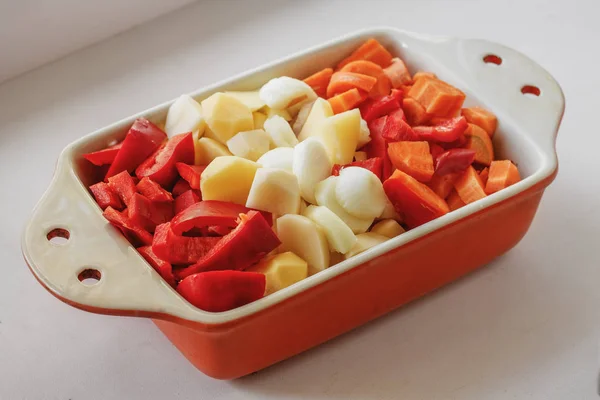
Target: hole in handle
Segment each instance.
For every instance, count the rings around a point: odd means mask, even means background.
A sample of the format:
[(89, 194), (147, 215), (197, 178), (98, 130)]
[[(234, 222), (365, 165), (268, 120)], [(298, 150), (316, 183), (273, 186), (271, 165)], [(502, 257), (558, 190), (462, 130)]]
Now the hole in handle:
[(488, 64), (490, 64), (501, 65), (503, 61), (502, 58), (496, 55), (492, 54), (489, 54), (483, 57), (483, 61)]
[(521, 92), (523, 95), (540, 96), (541, 92), (541, 91), (537, 86), (529, 85), (525, 85), (521, 88)]
[(99, 270), (92, 268), (87, 268), (83, 270), (78, 274), (78, 280), (85, 286), (92, 286), (98, 283), (102, 276)]
[(61, 228), (54, 228), (48, 232), (46, 236), (48, 241), (56, 245), (63, 245), (67, 243), (70, 237), (70, 233), (67, 229)]

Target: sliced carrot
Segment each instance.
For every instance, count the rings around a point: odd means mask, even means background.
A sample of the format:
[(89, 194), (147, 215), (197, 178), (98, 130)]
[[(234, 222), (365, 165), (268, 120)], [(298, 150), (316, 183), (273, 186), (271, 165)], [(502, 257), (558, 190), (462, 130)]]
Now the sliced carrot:
[(344, 72), (351, 72), (371, 76), (377, 79), (376, 83), (369, 93), (369, 97), (376, 98), (383, 96), (387, 96), (391, 90), (391, 83), (388, 77), (384, 72), (384, 71), (379, 65), (367, 60), (357, 60), (347, 64), (339, 71)]
[(334, 113), (337, 114), (354, 108), (367, 99), (367, 93), (355, 88), (351, 89), (328, 99)]
[(465, 108), (461, 110), (461, 113), (469, 123), (471, 123), (480, 127), (486, 131), (490, 137), (493, 137), (497, 126), (497, 119), (495, 115), (489, 111), (480, 107), (471, 107), (469, 108)]
[(322, 97), (326, 97), (327, 88), (329, 84), (333, 72), (333, 68), (325, 68), (306, 78), (304, 81), (306, 83), (313, 89), (318, 96)]
[(468, 204), (480, 199), (486, 197), (482, 181), (477, 172), (471, 165), (457, 180), (454, 184), (454, 188), (464, 203)]
[(446, 199), (446, 201), (448, 205), (450, 210), (453, 211), (462, 207), (466, 205), (461, 199), (457, 192), (453, 189), (450, 194)]
[(411, 229), (443, 215), (450, 211), (447, 203), (426, 185), (418, 181), (400, 170), (396, 170), (383, 184), (384, 190), (388, 198), (406, 223)]
[(389, 79), (393, 88), (399, 88), (403, 85), (411, 84), (412, 80), (410, 73), (404, 62), (399, 58), (392, 59), (392, 64), (385, 68), (384, 72)]
[(429, 72), (419, 71), (413, 76), (413, 82), (415, 82), (420, 79), (425, 78), (433, 79), (437, 79), (437, 76), (433, 73)]
[(481, 179), (484, 186), (485, 188), (488, 179), (489, 173), (489, 168), (487, 167), (485, 168), (479, 172), (479, 175)]
[(398, 88), (403, 91), (403, 94), (407, 94), (410, 90), (412, 87), (412, 85), (402, 85)]
[(468, 124), (468, 127), (464, 134), (467, 140), (465, 148), (475, 150), (475, 162), (479, 163), (483, 165), (489, 166), (494, 159), (494, 151), (493, 144), (488, 134), (483, 129), (476, 125), (472, 124)]
[(445, 82), (435, 79), (417, 79), (407, 95), (407, 96), (415, 99), (425, 108), (426, 112), (433, 116), (442, 117), (446, 117), (455, 113), (461, 108), (465, 98), (465, 94), (459, 90)]
[(336, 95), (347, 91), (353, 88), (359, 89), (369, 93), (373, 88), (377, 82), (377, 79), (371, 76), (357, 73), (337, 71), (333, 74), (327, 89), (327, 97), (332, 97)]
[(456, 180), (460, 177), (461, 173), (451, 173), (443, 175), (435, 174), (433, 175), (433, 176), (428, 185), (436, 194), (442, 198), (447, 198), (454, 188), (454, 184)]
[(434, 172), (433, 158), (430, 152), (429, 143), (424, 141), (401, 141), (388, 144), (388, 154), (392, 163), (395, 167), (421, 182), (430, 182)]
[(340, 62), (337, 67), (339, 69), (343, 68), (347, 64), (353, 61), (360, 60), (365, 60), (374, 62), (383, 68), (388, 67), (392, 62), (392, 55), (375, 39), (372, 38), (368, 40), (351, 54), (351, 55)]
[(407, 122), (412, 126), (422, 125), (426, 123), (429, 119), (430, 115), (426, 113), (425, 108), (420, 104), (416, 100), (406, 96), (403, 100), (402, 107), (407, 119)]
[(487, 194), (491, 194), (510, 186), (515, 183), (521, 180), (519, 172), (516, 166), (509, 160), (502, 160), (500, 161), (493, 161), (490, 166), (489, 171), (489, 175), (485, 187), (485, 191)]

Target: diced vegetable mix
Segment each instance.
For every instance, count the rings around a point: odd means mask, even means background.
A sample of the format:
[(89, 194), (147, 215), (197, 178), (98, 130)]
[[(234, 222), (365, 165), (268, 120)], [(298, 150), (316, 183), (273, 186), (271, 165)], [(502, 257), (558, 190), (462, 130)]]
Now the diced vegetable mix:
[(143, 117), (135, 121), (121, 143), (83, 156), (105, 174), (105, 179), (90, 186), (90, 191), (104, 212), (103, 216), (125, 236), (164, 279), (195, 307), (212, 312), (227, 311), (269, 295), (396, 236), (520, 181), (518, 168), (509, 160), (495, 160), (492, 138), (496, 130), (497, 118), (489, 111), (479, 107), (463, 108), (465, 93), (425, 71), (412, 76), (402, 59), (393, 57), (380, 43), (371, 38), (334, 68), (325, 68), (302, 81), (287, 77), (274, 78), (256, 91), (217, 93), (199, 103), (184, 94), (172, 105), (164, 122), (165, 132)]

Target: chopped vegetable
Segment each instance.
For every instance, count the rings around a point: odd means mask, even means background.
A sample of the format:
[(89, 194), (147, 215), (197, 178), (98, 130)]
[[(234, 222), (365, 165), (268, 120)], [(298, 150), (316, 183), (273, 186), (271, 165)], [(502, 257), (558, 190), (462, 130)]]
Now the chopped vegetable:
[(399, 88), (404, 85), (412, 83), (412, 79), (410, 73), (404, 62), (399, 58), (393, 58), (391, 63), (388, 67), (384, 68), (384, 72), (389, 79), (393, 88)]
[(413, 131), (423, 140), (446, 143), (454, 142), (467, 132), (468, 125), (463, 116), (445, 120), (441, 124), (432, 126), (417, 126), (413, 128)]
[(374, 38), (368, 40), (351, 54), (350, 56), (340, 62), (337, 67), (339, 69), (343, 67), (350, 62), (358, 60), (366, 60), (374, 62), (383, 68), (388, 67), (392, 62), (392, 55)]
[(457, 180), (454, 185), (455, 189), (462, 201), (466, 204), (468, 204), (480, 199), (486, 197), (482, 181), (477, 172), (472, 166), (469, 166), (463, 174)]
[(472, 164), (475, 158), (475, 151), (468, 149), (462, 149), (458, 148), (448, 150), (436, 157), (436, 165), (435, 172), (439, 175), (444, 175), (458, 172), (462, 173)]
[(491, 194), (510, 186), (520, 181), (521, 180), (519, 172), (516, 166), (509, 160), (504, 160), (500, 161), (493, 161), (490, 166), (489, 173), (485, 187), (485, 191), (487, 194)]
[(382, 179), (385, 180), (392, 174), (392, 165), (387, 150), (387, 141), (383, 136), (384, 128), (388, 115), (380, 118), (373, 120), (369, 125), (371, 140), (363, 149), (367, 154), (368, 158), (375, 158), (379, 157), (383, 160), (382, 173)]
[(128, 209), (128, 215), (131, 221), (137, 224), (150, 232), (154, 232), (157, 225), (170, 221), (173, 217), (174, 213), (173, 208), (173, 204), (168, 202), (152, 202), (144, 196), (136, 192), (132, 197)]
[(370, 171), (376, 175), (382, 181), (382, 176), (383, 158), (379, 157), (372, 158), (360, 161), (355, 161), (351, 163), (343, 165), (335, 164), (332, 169), (332, 176), (338, 176), (341, 170), (347, 167), (351, 167), (351, 166), (364, 168)]
[(266, 284), (266, 277), (261, 273), (255, 272), (227, 271), (213, 271), (200, 273), (189, 276), (182, 280), (177, 287), (177, 291), (189, 302), (193, 305), (203, 310), (211, 312), (221, 312), (236, 308), (262, 298), (264, 295)]
[(190, 187), (190, 188), (200, 190), (200, 177), (206, 166), (189, 165), (185, 163), (181, 162), (176, 162), (176, 168), (181, 178), (187, 181)]
[(103, 210), (109, 207), (119, 210), (123, 208), (123, 204), (119, 197), (110, 187), (107, 183), (103, 182), (98, 182), (89, 188), (98, 204)]
[(327, 87), (330, 81), (333, 72), (333, 68), (325, 68), (312, 75), (305, 79), (304, 78), (304, 82), (308, 84), (315, 92), (319, 97), (326, 97)]
[(113, 192), (117, 194), (121, 201), (128, 207), (132, 197), (137, 191), (136, 185), (133, 179), (127, 171), (123, 171), (115, 175), (108, 178), (108, 185)]
[(168, 191), (163, 188), (157, 183), (147, 177), (145, 177), (140, 180), (136, 186), (137, 190), (143, 195), (153, 202), (168, 202), (173, 201), (173, 195)]
[(454, 116), (461, 108), (465, 98), (465, 94), (454, 87), (440, 80), (427, 78), (428, 79), (418, 79), (407, 94), (407, 96), (413, 98), (423, 106), (428, 114), (439, 117)]
[(384, 182), (383, 186), (387, 196), (410, 228), (414, 228), (426, 223), (449, 212), (448, 206), (444, 200), (428, 187), (400, 170), (396, 170), (390, 178)]
[(152, 250), (159, 258), (172, 264), (191, 264), (197, 262), (215, 247), (220, 242), (221, 238), (217, 237), (198, 237), (182, 236), (178, 235), (173, 232), (171, 223), (165, 223), (157, 226), (152, 243)]
[(151, 245), (153, 238), (151, 234), (138, 225), (132, 222), (126, 215), (126, 211), (120, 212), (109, 206), (104, 210), (103, 215), (111, 224), (120, 230), (127, 239), (135, 245)]
[(481, 128), (476, 125), (468, 124), (468, 128), (464, 133), (467, 139), (465, 147), (474, 151), (475, 153), (475, 162), (488, 166), (489, 166), (494, 159), (494, 150), (492, 142), (488, 134)]
[(195, 273), (216, 270), (242, 270), (254, 264), (271, 251), (278, 247), (281, 243), (263, 216), (258, 211), (251, 211), (246, 214), (240, 214), (241, 221), (235, 229), (221, 239), (195, 264), (175, 272), (176, 277), (182, 279)]
[(390, 80), (379, 65), (367, 60), (356, 60), (345, 65), (340, 71), (345, 72), (350, 72), (362, 74), (374, 77), (378, 80), (369, 93), (369, 97), (376, 98), (388, 95), (391, 89), (391, 84)]
[(127, 133), (106, 175), (105, 179), (124, 171), (131, 173), (148, 157), (157, 150), (162, 143), (167, 139), (167, 135), (155, 125), (146, 119), (142, 118), (138, 118), (133, 124)]
[(172, 269), (172, 265), (169, 263), (156, 256), (152, 250), (152, 246), (145, 246), (141, 247), (138, 247), (137, 250), (143, 257), (159, 274), (171, 287), (176, 287), (176, 284)]
[(180, 195), (175, 199), (174, 206), (174, 212), (176, 216), (193, 205), (201, 201), (201, 197), (199, 196), (197, 191), (191, 189), (186, 191)]
[(388, 152), (391, 162), (397, 169), (402, 171), (421, 182), (426, 182), (430, 181), (434, 173), (433, 159), (430, 152), (428, 143), (423, 141), (415, 142), (407, 141), (391, 142), (388, 147)]
[(329, 98), (328, 101), (334, 114), (338, 114), (352, 109), (362, 103), (367, 97), (366, 92), (356, 88), (352, 88), (344, 92)]
[(480, 107), (472, 107), (468, 108), (463, 108), (460, 114), (466, 118), (467, 122), (471, 123), (480, 127), (486, 131), (490, 137), (494, 137), (493, 136), (496, 130), (497, 124), (497, 119), (495, 115), (489, 111), (484, 109)]
[(403, 141), (416, 141), (421, 139), (419, 135), (415, 133), (406, 120), (404, 113), (402, 109), (398, 109), (387, 116), (383, 129), (383, 136), (388, 142)]
[(425, 124), (431, 116), (427, 113), (424, 107), (420, 104), (416, 100), (406, 96), (403, 100), (402, 105), (403, 110), (406, 116), (407, 122), (412, 126)]
[(374, 99), (370, 99), (364, 102), (360, 107), (361, 115), (364, 120), (368, 123), (373, 120), (388, 114), (400, 108), (402, 100), (402, 91), (393, 89), (390, 94)]
[(117, 154), (123, 143), (122, 142), (104, 149), (90, 153), (85, 154), (82, 156), (93, 164), (97, 166), (100, 166), (112, 164)]
[(178, 176), (176, 167), (176, 163), (180, 162), (193, 165), (195, 157), (195, 151), (192, 133), (186, 133), (173, 136), (170, 140), (136, 168), (136, 176), (141, 179), (144, 177), (148, 177), (159, 184), (164, 187), (169, 187), (174, 184)]
[(348, 91), (355, 88), (367, 93), (371, 91), (377, 82), (377, 79), (371, 76), (357, 73), (338, 71), (333, 74), (327, 89), (327, 95), (329, 98), (341, 93)]

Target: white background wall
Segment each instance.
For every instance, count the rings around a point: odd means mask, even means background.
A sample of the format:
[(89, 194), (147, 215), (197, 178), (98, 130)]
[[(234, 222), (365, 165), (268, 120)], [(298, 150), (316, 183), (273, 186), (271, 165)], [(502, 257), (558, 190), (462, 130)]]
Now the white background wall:
[(0, 0), (0, 82), (41, 65), (55, 60), (67, 54), (123, 31), (192, 2), (192, 0)]

